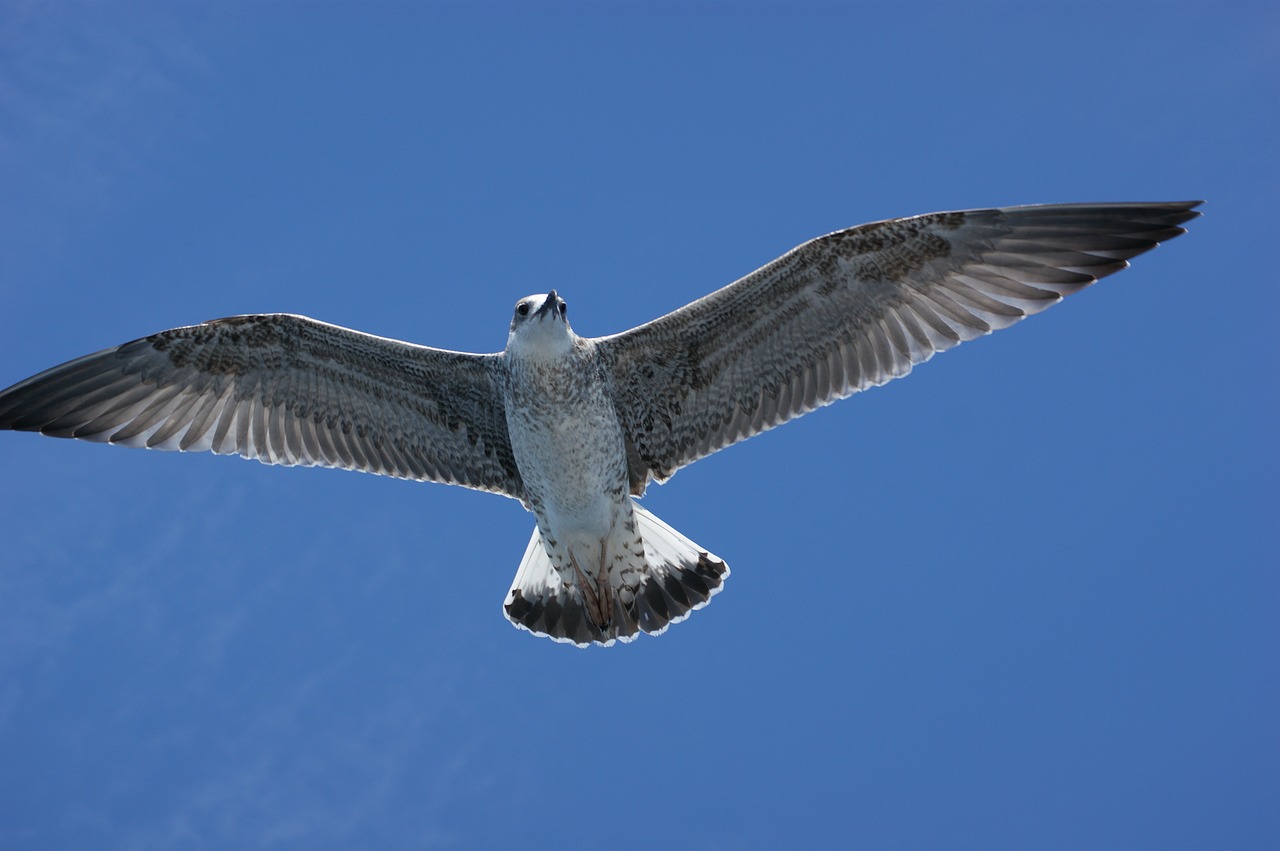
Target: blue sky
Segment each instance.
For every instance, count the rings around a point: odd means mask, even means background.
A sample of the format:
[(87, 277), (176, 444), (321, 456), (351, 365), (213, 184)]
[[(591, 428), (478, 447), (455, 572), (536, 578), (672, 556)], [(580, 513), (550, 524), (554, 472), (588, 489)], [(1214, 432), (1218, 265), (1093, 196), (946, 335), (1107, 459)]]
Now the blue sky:
[(0, 12), (0, 386), (78, 355), (166, 328), (244, 312), (289, 311), (396, 338), (476, 352), (501, 349), (515, 299), (556, 287), (582, 335), (622, 331), (727, 283), (813, 236), (870, 220), (963, 207), (1063, 201), (1208, 199), (1190, 233), (1044, 315), (941, 356), (911, 375), (695, 464), (645, 498), (649, 509), (729, 562), (734, 576), (712, 605), (658, 639), (587, 652), (528, 637), (501, 618), (500, 606), (532, 526), (517, 503), (460, 489), (3, 433), (0, 450), (0, 846), (7, 848), (767, 848), (1269, 848), (1280, 844), (1277, 517), (1275, 207), (1280, 198), (1280, 15), (1271, 4), (246, 4), (3, 3)]

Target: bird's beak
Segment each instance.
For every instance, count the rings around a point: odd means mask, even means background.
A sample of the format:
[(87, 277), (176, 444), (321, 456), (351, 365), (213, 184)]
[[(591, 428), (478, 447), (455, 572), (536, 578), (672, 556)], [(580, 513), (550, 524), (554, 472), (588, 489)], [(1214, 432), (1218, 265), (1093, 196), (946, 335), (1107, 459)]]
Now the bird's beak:
[(543, 304), (534, 314), (534, 318), (541, 317), (549, 311), (554, 319), (556, 313), (555, 309), (560, 300), (555, 290), (553, 288), (547, 295), (547, 297)]

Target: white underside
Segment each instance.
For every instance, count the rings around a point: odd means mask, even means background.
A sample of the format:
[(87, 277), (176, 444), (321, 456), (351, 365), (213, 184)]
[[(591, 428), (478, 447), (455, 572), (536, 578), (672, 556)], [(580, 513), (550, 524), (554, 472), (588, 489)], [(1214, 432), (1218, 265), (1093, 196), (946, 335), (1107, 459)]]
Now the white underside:
[[(661, 578), (667, 571), (696, 565), (704, 556), (718, 562), (722, 561), (643, 508), (633, 498), (632, 505), (638, 530), (644, 545), (646, 579)], [(539, 530), (535, 527), (507, 597), (511, 599), (511, 591), (519, 590), (526, 599), (535, 599), (565, 593), (564, 583), (543, 543)], [(722, 582), (711, 589), (708, 599), (695, 604), (687, 611), (670, 619), (669, 623), (654, 631), (644, 630), (649, 635), (660, 635), (672, 624), (685, 620), (691, 612), (702, 608), (724, 587)], [(559, 642), (588, 646), (565, 637), (554, 636), (530, 629), (523, 624), (512, 620), (517, 627)], [(602, 642), (602, 646), (611, 646), (615, 640), (625, 643), (633, 641), (639, 632)], [(727, 579), (730, 569), (725, 565), (722, 578)]]

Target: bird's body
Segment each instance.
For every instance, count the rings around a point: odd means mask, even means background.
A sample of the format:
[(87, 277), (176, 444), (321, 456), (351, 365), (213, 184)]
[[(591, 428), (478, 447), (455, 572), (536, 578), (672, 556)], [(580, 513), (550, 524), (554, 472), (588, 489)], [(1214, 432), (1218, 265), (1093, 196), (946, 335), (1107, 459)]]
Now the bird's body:
[[(513, 453), (525, 484), (525, 501), (540, 519), (569, 534), (604, 535), (625, 512), (622, 508), (628, 494), (624, 438), (593, 343), (575, 338), (565, 319), (546, 314), (529, 320), (547, 326), (537, 330), (552, 338), (545, 349), (515, 344), (506, 353), (507, 372), (505, 415)], [(533, 296), (529, 299), (556, 299), (554, 293), (545, 297)]]
[[(513, 453), (525, 484), (525, 504), (537, 519), (537, 531), (563, 588), (577, 587), (590, 620), (598, 626), (606, 626), (612, 616), (610, 571), (633, 572), (630, 562), (636, 536), (627, 483), (625, 449), (621, 428), (592, 344), (575, 338), (566, 321), (551, 309), (543, 309), (528, 321), (542, 325), (512, 343), (507, 352), (506, 418)], [(553, 307), (557, 298), (554, 292), (542, 298)]]
[[(532, 542), (505, 607), (516, 624), (540, 633), (547, 622), (546, 601), (550, 599), (552, 620), (568, 632), (564, 637), (582, 644), (585, 638), (605, 642), (635, 635), (638, 629), (656, 633), (691, 611), (690, 593), (701, 594), (700, 604), (720, 587), (728, 568), (678, 535), (683, 550), (668, 558), (652, 544), (647, 555), (629, 482), (626, 445), (608, 373), (596, 342), (574, 335), (563, 312), (564, 302), (554, 292), (526, 297), (517, 308), (506, 353), (506, 420), (513, 454), (524, 483), (524, 504), (538, 519)], [(701, 560), (713, 574), (710, 587), (699, 588), (699, 580), (682, 575), (696, 568)]]
[(166, 331), (57, 366), (0, 392), (0, 427), (159, 449), (229, 452), (273, 464), (330, 466), (473, 487), (519, 499), (538, 522), (503, 608), (512, 623), (541, 635), (583, 646), (659, 633), (709, 601), (730, 573), (724, 562), (651, 515), (636, 502), (650, 480), (662, 481), (697, 459), (840, 398), (905, 374), (937, 352), (1015, 322), (1128, 265), (1127, 260), (1180, 233), (1197, 201), (1021, 207), (941, 213), (863, 225), (812, 240), (746, 277), (659, 319), (610, 337), (578, 338), (567, 322), (565, 303), (554, 290), (518, 302), (505, 351), (486, 355), (451, 352), (382, 338), (286, 314), (247, 315)]

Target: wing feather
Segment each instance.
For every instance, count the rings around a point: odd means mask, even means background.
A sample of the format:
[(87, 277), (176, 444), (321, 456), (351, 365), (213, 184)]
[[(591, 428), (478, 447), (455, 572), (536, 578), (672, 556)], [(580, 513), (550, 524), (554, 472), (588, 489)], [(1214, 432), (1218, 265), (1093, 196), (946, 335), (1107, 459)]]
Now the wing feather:
[(880, 222), (836, 232), (802, 245), (750, 275), (679, 310), (627, 332), (593, 341), (611, 371), (619, 416), (627, 438), (633, 488), (638, 493), (650, 478), (665, 479), (692, 461), (854, 392), (900, 377), (940, 351), (1010, 325), (1127, 266), (1128, 260), (1186, 231), (1179, 225), (1198, 215), (1195, 202), (1031, 206), (949, 212)]
[(524, 492), (506, 431), (498, 356), (448, 352), (364, 334), (291, 314), (240, 316), (167, 331), (71, 361), (0, 391), (0, 427), (155, 449), (236, 454), (271, 464), (339, 467), (403, 478), (453, 483), (521, 498)]

